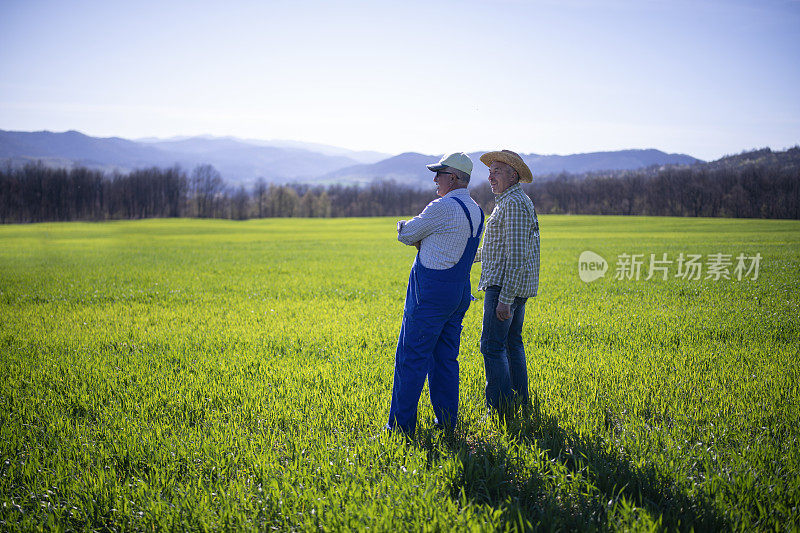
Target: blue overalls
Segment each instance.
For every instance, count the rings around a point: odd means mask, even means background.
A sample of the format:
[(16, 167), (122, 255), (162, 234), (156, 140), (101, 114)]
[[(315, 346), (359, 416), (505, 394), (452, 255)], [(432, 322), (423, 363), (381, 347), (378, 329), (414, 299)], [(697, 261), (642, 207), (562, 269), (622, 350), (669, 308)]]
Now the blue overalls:
[(463, 318), (472, 300), (470, 278), (470, 273), (482, 232), (484, 220), (483, 210), (477, 233), (473, 233), (473, 224), (468, 210), (462, 201), (457, 198), (451, 198), (459, 203), (465, 214), (470, 225), (470, 235), (461, 258), (453, 267), (440, 270), (427, 268), (422, 265), (418, 252), (410, 273), (402, 323), (396, 353), (392, 400), (387, 428), (398, 428), (408, 435), (413, 435), (415, 431), (419, 398), (427, 375), (431, 402), (438, 424), (454, 427), (457, 421), (459, 381), (459, 370), (458, 357)]

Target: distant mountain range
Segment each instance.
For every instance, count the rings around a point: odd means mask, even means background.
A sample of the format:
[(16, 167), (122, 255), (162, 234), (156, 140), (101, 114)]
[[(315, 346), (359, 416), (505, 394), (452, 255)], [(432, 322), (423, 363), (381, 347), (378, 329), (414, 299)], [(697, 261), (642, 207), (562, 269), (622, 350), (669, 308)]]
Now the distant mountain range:
[[(439, 160), (442, 154), (428, 155), (411, 152), (393, 156), (378, 152), (354, 151), (332, 146), (283, 140), (267, 141), (208, 136), (129, 140), (120, 138), (94, 138), (75, 131), (60, 133), (47, 132), (17, 132), (0, 130), (0, 159), (18, 165), (39, 160), (48, 166), (67, 167), (83, 166), (109, 171), (127, 172), (136, 168), (181, 166), (189, 172), (199, 164), (212, 164), (228, 183), (250, 185), (259, 177), (273, 183), (300, 182), (325, 184), (338, 183), (363, 183), (378, 179), (391, 179), (403, 183), (429, 187), (432, 177), (425, 165)], [(692, 165), (700, 160), (681, 154), (669, 154), (653, 149), (586, 153), (562, 156), (556, 155), (520, 154), (538, 178), (557, 174), (561, 172), (578, 173), (607, 170), (629, 170), (656, 165)], [(482, 180), (488, 176), (488, 170), (479, 160), (481, 152), (469, 153), (474, 163), (473, 180)]]
[[(551, 177), (563, 172), (578, 174), (590, 172), (610, 170), (631, 170), (658, 165), (691, 165), (702, 161), (690, 156), (681, 154), (669, 154), (653, 149), (631, 150), (585, 153), (562, 156), (556, 155), (519, 154), (532, 170), (535, 179)], [(442, 155), (427, 155), (411, 152), (391, 157), (372, 164), (363, 164), (339, 169), (321, 177), (319, 181), (326, 183), (345, 182), (368, 182), (380, 178), (424, 186), (432, 183), (432, 173), (426, 169), (425, 165), (439, 160)], [(468, 153), (474, 164), (471, 182), (475, 183), (488, 178), (488, 169), (479, 159), (484, 152)]]
[(152, 144), (159, 146), (175, 141), (202, 140), (211, 141), (218, 140), (239, 142), (257, 146), (268, 147), (301, 149), (330, 156), (341, 156), (348, 157), (362, 164), (370, 164), (386, 158), (391, 154), (373, 151), (355, 151), (343, 148), (323, 144), (289, 140), (273, 140), (239, 139), (231, 136), (223, 137), (218, 137), (207, 135), (193, 137), (185, 136), (174, 137), (168, 139), (150, 138), (134, 139), (134, 141)]
[(351, 151), (341, 148), (287, 141), (245, 141), (233, 138), (195, 137), (163, 140), (153, 139), (134, 141), (118, 138), (94, 138), (75, 131), (60, 133), (44, 132), (16, 132), (0, 130), (0, 160), (11, 160), (12, 164), (23, 164), (30, 161), (41, 160), (49, 166), (67, 167), (82, 166), (110, 171), (126, 172), (138, 168), (155, 166), (166, 167), (178, 165), (190, 171), (199, 164), (212, 164), (229, 183), (251, 183), (260, 177), (272, 182), (304, 180), (325, 174), (339, 168), (382, 159), (390, 154)]

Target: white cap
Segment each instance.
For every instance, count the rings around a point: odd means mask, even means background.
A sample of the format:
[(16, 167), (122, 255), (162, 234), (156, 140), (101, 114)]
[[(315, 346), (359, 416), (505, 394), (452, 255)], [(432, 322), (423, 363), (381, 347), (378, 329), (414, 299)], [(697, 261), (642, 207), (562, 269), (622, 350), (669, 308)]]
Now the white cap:
[(456, 169), (466, 173), (466, 174), (471, 175), (473, 164), (469, 156), (462, 152), (455, 153), (450, 153), (443, 156), (438, 164), (433, 164), (425, 165), (428, 169), (435, 172), (448, 167)]

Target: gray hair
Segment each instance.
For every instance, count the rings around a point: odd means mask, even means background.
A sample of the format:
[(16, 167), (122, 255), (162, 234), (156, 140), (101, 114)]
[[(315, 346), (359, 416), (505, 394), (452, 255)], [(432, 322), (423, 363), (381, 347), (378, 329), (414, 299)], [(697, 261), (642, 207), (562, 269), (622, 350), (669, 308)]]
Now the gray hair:
[(458, 169), (452, 167), (448, 167), (448, 171), (452, 172), (456, 177), (460, 181), (466, 184), (468, 184), (470, 180), (470, 174), (469, 174)]

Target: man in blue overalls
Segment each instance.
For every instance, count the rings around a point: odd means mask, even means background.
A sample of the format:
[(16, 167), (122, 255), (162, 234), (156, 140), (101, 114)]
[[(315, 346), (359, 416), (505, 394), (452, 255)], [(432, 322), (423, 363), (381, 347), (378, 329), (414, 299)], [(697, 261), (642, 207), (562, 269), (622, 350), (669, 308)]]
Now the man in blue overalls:
[(457, 421), (459, 380), (458, 358), (462, 320), (472, 300), (470, 280), (470, 271), (482, 233), (484, 214), (467, 190), (473, 163), (465, 153), (452, 153), (444, 156), (438, 164), (427, 165), (428, 169), (436, 173), (434, 180), (439, 198), (430, 203), (419, 215), (408, 221), (398, 221), (398, 241), (419, 248), (409, 278), (402, 323), (396, 353), (392, 399), (387, 429), (397, 429), (412, 437), (416, 427), (418, 403), (426, 376), (437, 427), (454, 428)]

